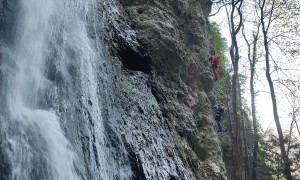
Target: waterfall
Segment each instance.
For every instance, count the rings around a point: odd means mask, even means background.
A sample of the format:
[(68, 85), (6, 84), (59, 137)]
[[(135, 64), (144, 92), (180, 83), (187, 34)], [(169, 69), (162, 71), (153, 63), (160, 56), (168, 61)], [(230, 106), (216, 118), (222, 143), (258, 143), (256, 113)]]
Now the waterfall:
[[(101, 164), (100, 171), (105, 169), (105, 162), (100, 155), (100, 151), (103, 138), (102, 118), (97, 98), (97, 80), (96, 75), (98, 67), (96, 61), (99, 61), (99, 56), (96, 52), (95, 46), (90, 40), (91, 38), (87, 28), (87, 21), (92, 21), (94, 7), (96, 2), (92, 0), (20, 0), (13, 44), (8, 47), (2, 47), (1, 52), (7, 66), (5, 80), (7, 86), (5, 90), (6, 94), (6, 108), (2, 109), (1, 126), (3, 139), (6, 139), (5, 152), (9, 167), (9, 179), (25, 180), (38, 179), (73, 180), (80, 179), (78, 173), (81, 165), (76, 165), (78, 158), (74, 146), (69, 141), (64, 131), (68, 131), (68, 124), (74, 120), (71, 116), (67, 118), (60, 113), (59, 108), (67, 108), (70, 104), (61, 101), (61, 96), (68, 95), (69, 92), (61, 92), (69, 88), (68, 83), (76, 83), (81, 95), (78, 100), (87, 105), (93, 103), (89, 110), (91, 118), (98, 121), (94, 123), (94, 141), (99, 141), (95, 144), (97, 163)], [(105, 179), (105, 174), (100, 176)]]

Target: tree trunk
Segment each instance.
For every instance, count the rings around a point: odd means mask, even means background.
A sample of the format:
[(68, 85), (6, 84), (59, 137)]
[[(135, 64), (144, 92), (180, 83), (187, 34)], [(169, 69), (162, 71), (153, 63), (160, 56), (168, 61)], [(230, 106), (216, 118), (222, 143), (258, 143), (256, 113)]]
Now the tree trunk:
[(266, 71), (266, 75), (268, 82), (271, 94), (273, 109), (273, 114), (275, 121), (279, 138), (281, 152), (284, 163), (284, 168), (287, 180), (291, 180), (292, 178), (291, 173), (289, 160), (285, 149), (284, 140), (282, 130), (279, 118), (278, 113), (277, 103), (275, 93), (273, 82), (271, 78), (270, 72), (269, 61), (269, 56), (268, 58), (269, 52), (267, 54), (268, 49), (269, 48), (265, 47), (266, 53), (266, 62), (267, 66)]
[(255, 99), (254, 82), (255, 68), (257, 56), (257, 43), (258, 37), (260, 30), (260, 22), (257, 27), (257, 31), (251, 35), (253, 35), (253, 42), (252, 58), (251, 55), (251, 45), (248, 40), (247, 41), (246, 35), (244, 32), (244, 25), (243, 28), (243, 35), (248, 48), (248, 59), (250, 67), (250, 85), (251, 103), (251, 107), (253, 126), (253, 138), (252, 136), (253, 142), (253, 152), (252, 163), (252, 167), (251, 171), (252, 171), (250, 179), (255, 180), (257, 180), (257, 174), (256, 169), (258, 165), (258, 138), (257, 125), (256, 112)]
[(234, 73), (232, 79), (232, 100), (233, 118), (233, 145), (235, 156), (236, 174), (236, 179), (243, 179), (242, 172), (243, 171), (242, 168), (243, 167), (242, 162), (241, 150), (240, 139), (240, 121), (238, 117), (237, 110), (237, 83), (238, 65), (236, 64), (234, 64)]
[(250, 84), (251, 102), (252, 113), (253, 129), (253, 141), (254, 145), (253, 150), (252, 171), (252, 178), (253, 180), (257, 180), (257, 174), (256, 170), (258, 166), (258, 138), (257, 125), (256, 112), (255, 99), (254, 82), (255, 66), (257, 47), (257, 34), (256, 36), (254, 35), (253, 49), (252, 56), (252, 62), (250, 56), (250, 51), (249, 53), (250, 71), (251, 75), (250, 76)]
[(289, 156), (291, 142), (292, 138), (292, 134), (294, 121), (296, 121), (295, 116), (295, 110), (293, 107), (292, 117), (293, 115), (292, 120), (292, 121), (290, 125), (290, 129), (288, 139), (287, 152), (287, 156)]
[[(228, 97), (230, 92), (227, 88), (226, 90), (227, 99), (226, 103), (227, 102), (226, 106), (229, 108), (227, 110), (228, 114), (228, 118), (231, 120), (231, 114), (232, 110), (230, 108), (230, 104), (229, 97)], [(235, 168), (236, 169), (235, 161), (231, 161), (232, 163), (232, 173), (231, 171), (232, 175), (231, 176), (232, 178), (235, 177), (236, 172)], [(233, 139), (233, 126), (232, 121), (229, 122), (230, 126), (229, 125), (228, 130), (230, 133), (231, 139)], [(231, 151), (231, 157), (234, 158), (234, 154), (233, 143), (231, 147), (232, 148)]]
[[(279, 142), (281, 153), (282, 158), (284, 163), (284, 172), (287, 180), (292, 180), (290, 165), (288, 156), (287, 155), (284, 143), (284, 140), (281, 126), (278, 114), (276, 97), (273, 83), (270, 72), (270, 56), (268, 40), (268, 32), (270, 25), (272, 21), (272, 16), (274, 12), (275, 7), (275, 3), (276, 4), (274, 0), (271, 3), (271, 9), (268, 8), (268, 12), (266, 17), (266, 13), (265, 10), (266, 0), (262, 0), (264, 1), (259, 1), (260, 13), (260, 20), (262, 27), (263, 39), (265, 51), (266, 69), (266, 76), (268, 83), (271, 95), (272, 102), (273, 108), (273, 114), (276, 125), (279, 138)], [(268, 20), (265, 25), (265, 17)]]
[[(232, 80), (232, 99), (233, 121), (233, 147), (235, 155), (234, 159), (235, 161), (236, 168), (236, 172), (235, 179), (240, 180), (244, 179), (243, 178), (243, 174), (242, 153), (240, 133), (240, 121), (238, 117), (237, 98), (237, 81), (239, 62), (239, 51), (236, 36), (240, 30), (242, 25), (242, 20), (241, 7), (243, 3), (243, 0), (239, 0), (239, 1), (232, 0), (231, 3), (231, 11), (229, 20), (229, 24), (231, 36), (231, 41), (230, 56), (233, 67), (234, 75), (233, 73)], [(235, 9), (237, 11), (238, 15), (239, 21), (237, 25), (235, 25), (234, 16)]]
[(287, 155), (284, 143), (284, 140), (281, 126), (278, 114), (276, 97), (273, 83), (270, 72), (269, 53), (268, 41), (267, 32), (265, 28), (264, 22), (262, 22), (263, 34), (264, 40), (264, 44), (266, 55), (266, 76), (270, 90), (273, 108), (273, 114), (276, 125), (279, 138), (280, 147), (282, 158), (284, 162), (284, 172), (287, 179), (288, 180), (292, 180), (290, 165), (288, 156)]
[(243, 131), (242, 132), (244, 148), (244, 157), (243, 155), (245, 162), (245, 178), (246, 180), (250, 180), (251, 178), (251, 169), (249, 157), (249, 153), (247, 137), (246, 132), (246, 124), (245, 126), (246, 117), (243, 108), (242, 103), (241, 88), (239, 80), (238, 79), (238, 84), (239, 102), (239, 110), (241, 115), (241, 119)]

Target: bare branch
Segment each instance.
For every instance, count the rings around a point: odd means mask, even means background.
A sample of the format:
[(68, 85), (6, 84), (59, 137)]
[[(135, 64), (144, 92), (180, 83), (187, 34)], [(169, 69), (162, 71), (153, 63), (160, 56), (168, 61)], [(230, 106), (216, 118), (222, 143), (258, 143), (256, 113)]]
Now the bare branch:
[(238, 26), (235, 31), (234, 33), (237, 34), (240, 30), (243, 23), (242, 24), (243, 15), (242, 17), (241, 7), (243, 0), (240, 0), (236, 2), (236, 5), (239, 1), (240, 3), (237, 9), (239, 16), (239, 21)]
[(217, 12), (214, 13), (209, 15), (208, 17), (210, 17), (214, 16), (219, 13), (220, 10), (224, 7), (230, 3), (226, 3), (221, 6), (219, 7), (218, 8)]
[(266, 31), (267, 33), (270, 27), (270, 25), (272, 21), (272, 16), (274, 12), (275, 2), (275, 0), (273, 0), (272, 3), (271, 10), (269, 16), (269, 21), (267, 25)]

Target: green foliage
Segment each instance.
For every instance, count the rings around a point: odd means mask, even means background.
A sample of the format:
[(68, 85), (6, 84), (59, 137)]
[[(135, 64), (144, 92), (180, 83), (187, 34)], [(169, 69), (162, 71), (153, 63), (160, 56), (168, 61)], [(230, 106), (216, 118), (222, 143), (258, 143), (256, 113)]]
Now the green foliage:
[[(217, 100), (217, 102), (222, 102), (226, 104), (231, 95), (231, 84), (230, 71), (227, 67), (228, 67), (229, 62), (225, 55), (225, 53), (228, 49), (227, 44), (225, 38), (221, 36), (220, 30), (217, 25), (218, 24), (212, 23), (210, 25), (212, 32), (214, 44), (214, 49), (216, 54), (219, 54), (221, 58), (219, 70), (219, 78), (215, 83), (215, 87), (216, 91), (215, 93)], [(228, 113), (227, 112), (223, 118), (222, 116), (222, 126), (229, 131), (225, 134), (220, 135), (220, 140), (223, 151), (224, 157), (226, 157), (230, 159), (232, 158), (231, 153), (232, 150), (230, 137), (231, 127), (231, 123), (229, 113), (231, 112), (227, 111)]]
[(269, 180), (270, 179), (274, 179), (273, 175), (274, 175), (278, 174), (276, 173), (283, 170), (282, 169), (278, 169), (277, 164), (282, 162), (281, 161), (281, 157), (279, 153), (278, 152), (279, 148), (277, 145), (278, 143), (276, 142), (277, 138), (274, 134), (270, 134), (268, 133), (260, 142), (259, 147), (260, 145), (259, 152), (259, 156), (258, 161), (259, 161), (257, 169), (257, 174), (259, 179), (265, 179)]
[[(217, 25), (216, 23), (212, 22), (210, 25), (212, 33), (214, 43), (214, 47), (215, 53), (220, 55), (221, 59), (219, 70), (219, 78), (216, 83), (215, 85), (216, 89), (216, 95), (215, 93), (218, 102), (222, 102), (226, 104), (228, 97), (230, 97), (231, 87), (231, 81), (230, 77), (229, 70), (225, 68), (228, 63), (228, 60), (225, 55), (226, 50), (228, 49), (227, 44), (225, 38), (221, 36), (220, 30)], [(231, 146), (230, 145), (230, 140), (229, 142), (230, 137), (228, 137), (224, 139), (222, 137), (221, 141), (221, 145), (224, 152), (230, 151)], [(222, 119), (222, 123), (225, 129), (231, 129), (229, 114), (226, 114)]]
[(218, 101), (223, 102), (224, 102), (226, 98), (226, 94), (229, 94), (231, 87), (229, 71), (230, 70), (226, 69), (226, 64), (228, 64), (228, 60), (225, 55), (225, 52), (228, 48), (227, 43), (224, 37), (221, 36), (220, 30), (217, 25), (216, 23), (212, 22), (210, 25), (212, 33), (214, 44), (215, 53), (220, 55), (221, 59), (219, 71), (219, 79), (217, 82), (216, 90), (216, 94)]
[(212, 33), (214, 44), (215, 53), (219, 54), (221, 58), (221, 62), (220, 65), (223, 69), (225, 66), (225, 62), (228, 61), (225, 55), (225, 52), (228, 48), (227, 43), (225, 38), (221, 36), (220, 30), (216, 23), (212, 22), (210, 25)]
[[(278, 138), (272, 130), (269, 130), (260, 141), (259, 161), (259, 165), (257, 169), (259, 179), (275, 179), (276, 175), (283, 179), (284, 177), (283, 171), (284, 167), (282, 158), (281, 157), (280, 148), (278, 140)], [(300, 159), (299, 160), (300, 152), (300, 143), (298, 139), (292, 135), (290, 136), (289, 132), (284, 132), (284, 139), (288, 154), (291, 165), (293, 177), (297, 179), (299, 179), (300, 175), (299, 176), (300, 167), (299, 163)]]

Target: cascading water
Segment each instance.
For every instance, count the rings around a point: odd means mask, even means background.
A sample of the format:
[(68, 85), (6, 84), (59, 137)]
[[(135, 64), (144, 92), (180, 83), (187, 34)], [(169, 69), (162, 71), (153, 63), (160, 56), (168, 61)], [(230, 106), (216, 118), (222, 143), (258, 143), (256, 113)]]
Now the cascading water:
[[(80, 179), (75, 170), (79, 171), (80, 165), (76, 166), (77, 157), (74, 148), (67, 139), (63, 130), (72, 119), (67, 119), (59, 114), (59, 109), (69, 105), (61, 101), (60, 96), (64, 95), (63, 89), (68, 88), (64, 83), (75, 82), (81, 94), (80, 101), (84, 103), (88, 102), (95, 104), (89, 110), (91, 118), (98, 120), (94, 125), (96, 129), (92, 136), (97, 136), (96, 144), (101, 147), (103, 134), (102, 119), (97, 98), (97, 81), (95, 72), (97, 56), (91, 44), (86, 27), (87, 17), (92, 14), (96, 1), (68, 0), (64, 1), (58, 0), (21, 0), (19, 4), (14, 44), (10, 47), (0, 49), (7, 63), (7, 69), (4, 82), (7, 82), (6, 99), (7, 108), (3, 108), (3, 113), (1, 126), (3, 135), (6, 141), (6, 147), (3, 153), (7, 155), (6, 159), (9, 166), (9, 172), (6, 178), (23, 180), (42, 179), (72, 180)], [(105, 164), (96, 151), (97, 163), (101, 163), (100, 170), (104, 170)], [(102, 178), (106, 179), (103, 173)]]

